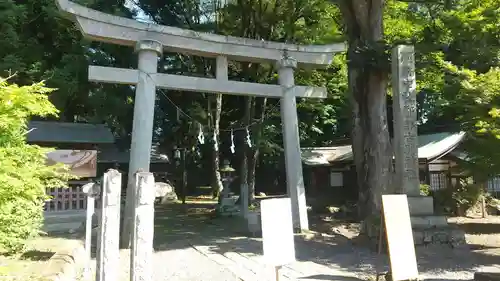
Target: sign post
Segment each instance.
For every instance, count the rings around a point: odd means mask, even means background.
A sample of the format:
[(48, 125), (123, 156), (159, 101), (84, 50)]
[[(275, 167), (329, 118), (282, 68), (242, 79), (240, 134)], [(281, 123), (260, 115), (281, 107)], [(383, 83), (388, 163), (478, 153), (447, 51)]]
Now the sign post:
[(285, 265), (295, 261), (295, 253), (293, 227), (291, 200), (290, 198), (277, 198), (273, 199), (261, 200), (261, 218), (262, 226), (263, 246), (264, 258), (268, 264), (274, 266), (275, 272), (275, 280), (279, 281), (279, 270)]

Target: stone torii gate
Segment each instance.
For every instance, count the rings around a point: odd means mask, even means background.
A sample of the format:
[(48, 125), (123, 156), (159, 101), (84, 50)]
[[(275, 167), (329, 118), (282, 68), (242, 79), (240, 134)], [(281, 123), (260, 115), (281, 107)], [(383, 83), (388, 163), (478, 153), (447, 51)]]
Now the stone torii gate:
[[(94, 66), (89, 66), (89, 80), (95, 82), (116, 83), (136, 85), (133, 126), (127, 194), (134, 194), (134, 175), (138, 169), (149, 172), (156, 88), (173, 89), (197, 92), (255, 96), (280, 98), (286, 168), (287, 192), (291, 198), (294, 226), (299, 229), (308, 230), (308, 222), (303, 178), (296, 106), (296, 98), (325, 98), (327, 94), (325, 87), (296, 86), (294, 82), (294, 69), (298, 66), (326, 67), (331, 63), (334, 53), (346, 51), (346, 43), (318, 46), (305, 46), (263, 41), (204, 33), (172, 27), (140, 22), (99, 12), (66, 0), (56, 0), (59, 9), (76, 22), (86, 39), (134, 47), (138, 55), (138, 69), (129, 69)], [(216, 57), (216, 78), (203, 78), (157, 73), (158, 61), (164, 49), (175, 52), (206, 57)], [(228, 80), (228, 59), (251, 62), (266, 63), (277, 63), (280, 85), (260, 84)], [(129, 245), (129, 236), (133, 215), (133, 196), (127, 196), (123, 232), (122, 244)]]

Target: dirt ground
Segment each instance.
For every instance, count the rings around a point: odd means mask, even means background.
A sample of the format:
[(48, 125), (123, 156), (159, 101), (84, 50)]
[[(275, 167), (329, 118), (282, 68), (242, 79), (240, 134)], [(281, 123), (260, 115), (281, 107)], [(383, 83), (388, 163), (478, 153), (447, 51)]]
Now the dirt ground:
[(67, 238), (57, 237), (50, 237), (44, 236), (33, 240), (28, 245), (27, 249), (23, 254), (16, 256), (12, 256), (0, 255), (0, 279), (4, 281), (33, 281), (44, 280), (42, 276), (48, 260), (53, 256), (55, 252), (66, 247), (69, 240)]
[[(467, 244), (474, 250), (486, 251), (490, 254), (495, 255), (500, 255), (500, 216), (488, 216), (482, 219), (479, 215), (474, 217), (454, 217), (448, 218), (449, 224), (453, 224), (458, 226), (465, 231)], [(339, 234), (347, 238), (351, 239), (355, 237), (359, 234), (360, 223), (334, 219), (329, 216), (321, 216), (317, 215), (311, 217), (311, 229), (319, 232), (333, 234)]]
[(500, 255), (500, 216), (489, 216), (485, 218), (477, 217), (457, 217), (449, 218), (448, 220), (450, 224), (455, 224), (461, 227), (466, 233), (467, 242), (473, 249), (482, 250), (486, 250), (490, 253)]

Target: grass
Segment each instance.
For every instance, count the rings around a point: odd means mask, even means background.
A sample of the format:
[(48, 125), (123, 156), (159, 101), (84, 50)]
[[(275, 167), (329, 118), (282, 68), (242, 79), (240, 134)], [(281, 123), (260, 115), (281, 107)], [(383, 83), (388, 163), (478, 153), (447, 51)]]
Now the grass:
[(60, 238), (43, 236), (32, 240), (28, 243), (26, 251), (19, 255), (14, 256), (0, 255), (0, 279), (3, 281), (38, 281), (45, 280), (43, 277), (44, 270), (46, 269), (48, 260), (53, 256), (55, 252), (60, 250), (66, 247), (69, 241), (67, 238)]

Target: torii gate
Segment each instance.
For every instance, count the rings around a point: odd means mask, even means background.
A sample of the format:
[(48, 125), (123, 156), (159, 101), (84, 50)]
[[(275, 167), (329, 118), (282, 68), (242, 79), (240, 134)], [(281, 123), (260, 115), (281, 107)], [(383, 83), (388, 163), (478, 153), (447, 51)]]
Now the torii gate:
[[(328, 66), (332, 61), (334, 53), (346, 51), (346, 43), (317, 46), (306, 46), (263, 41), (204, 33), (172, 27), (142, 22), (107, 14), (90, 9), (67, 0), (57, 0), (58, 8), (76, 22), (86, 39), (134, 47), (138, 55), (138, 70), (95, 66), (89, 66), (89, 80), (95, 82), (130, 84), (136, 85), (136, 89), (127, 194), (134, 194), (134, 175), (138, 169), (149, 172), (156, 88), (173, 89), (197, 92), (255, 96), (280, 98), (280, 102), (286, 169), (287, 193), (291, 198), (294, 227), (301, 230), (308, 230), (308, 223), (301, 157), (296, 106), (296, 97), (315, 98), (325, 98), (327, 94), (325, 87), (296, 86), (294, 82), (294, 70), (298, 64), (319, 67)], [(216, 57), (217, 66), (215, 79), (157, 73), (158, 59), (164, 49), (176, 52), (206, 57)], [(227, 58), (241, 61), (265, 63), (270, 62), (278, 65), (279, 85), (274, 85), (232, 81), (228, 80)], [(130, 241), (129, 235), (134, 214), (128, 206), (133, 206), (133, 196), (127, 196), (123, 232), (122, 244), (129, 245)]]

